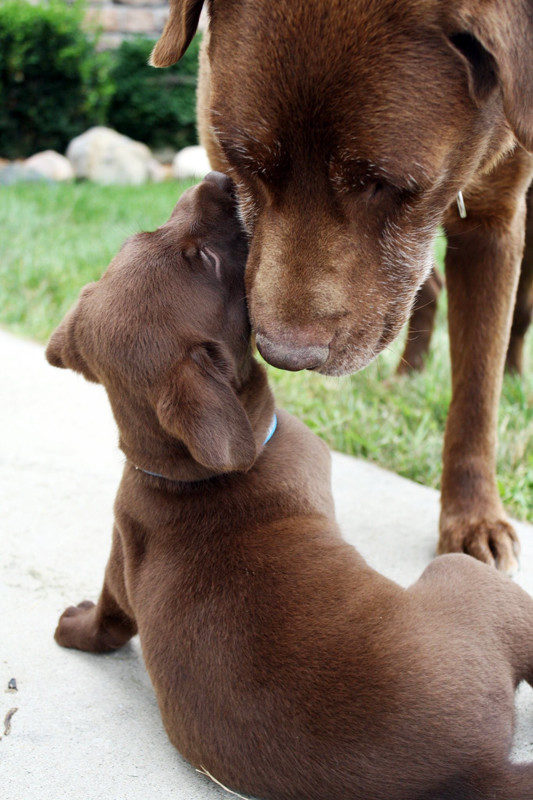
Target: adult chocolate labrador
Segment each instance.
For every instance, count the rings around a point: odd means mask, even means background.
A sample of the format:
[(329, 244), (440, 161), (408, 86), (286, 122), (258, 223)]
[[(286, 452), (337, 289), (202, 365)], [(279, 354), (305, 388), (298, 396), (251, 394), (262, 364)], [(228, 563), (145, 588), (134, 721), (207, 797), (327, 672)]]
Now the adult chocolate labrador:
[[(533, 168), (533, 8), (530, 0), (209, 0), (210, 24), (203, 52), (199, 103), (201, 136), (215, 168), (229, 173), (237, 183), (242, 217), (252, 236), (246, 276), (250, 313), (259, 349), (269, 363), (287, 369), (314, 369), (329, 375), (349, 374), (366, 366), (399, 332), (433, 266), (433, 244), (439, 223), (445, 226), (449, 244), (446, 264), (453, 392), (445, 439), (439, 553), (462, 551), (509, 572), (516, 566), (518, 539), (503, 510), (495, 475), (497, 409), (524, 244), (526, 196)], [(168, 66), (182, 56), (196, 30), (203, 0), (171, 0), (171, 16), (151, 58), (155, 66)], [(457, 209), (464, 196), (466, 217)], [(513, 346), (519, 352), (521, 333)]]

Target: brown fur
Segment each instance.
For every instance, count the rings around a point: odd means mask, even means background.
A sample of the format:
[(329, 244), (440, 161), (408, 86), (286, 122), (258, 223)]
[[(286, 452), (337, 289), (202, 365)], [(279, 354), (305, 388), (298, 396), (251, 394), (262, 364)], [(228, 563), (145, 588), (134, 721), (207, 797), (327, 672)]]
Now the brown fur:
[[(334, 518), (330, 484), (330, 459), (326, 446), (290, 414), (279, 412), (279, 428), (264, 449), (262, 445), (274, 406), (263, 369), (252, 358), (244, 292), (246, 248), (226, 179), (213, 176), (185, 194), (170, 220), (157, 231), (132, 237), (99, 282), (90, 285), (50, 340), (46, 355), (53, 365), (72, 368), (105, 385), (120, 431), (120, 442), (127, 459), (116, 501), (112, 548), (100, 601), (67, 608), (59, 622), (55, 637), (62, 646), (102, 653), (122, 646), (137, 630), (169, 738), (189, 761), (232, 789), (268, 800), (528, 800), (533, 796), (533, 765), (513, 766), (507, 761), (513, 730), (513, 693), (519, 680), (533, 681), (533, 601), (509, 579), (463, 555), (439, 557), (407, 591), (375, 572), (341, 537)], [(153, 477), (135, 468), (136, 464), (169, 477)]]
[(425, 359), (428, 353), (435, 322), (438, 301), (443, 285), (442, 279), (436, 267), (434, 267), (429, 277), (424, 283), (416, 296), (411, 313), (404, 351), (397, 369), (398, 374), (405, 374), (415, 371), (423, 371)]
[(527, 204), (528, 208), (526, 242), (518, 288), (509, 344), (506, 361), (506, 368), (508, 372), (521, 374), (524, 368), (523, 355), (525, 337), (533, 317), (533, 188), (529, 189)]
[[(289, 369), (312, 368), (331, 375), (356, 371), (369, 363), (399, 333), (432, 266), (433, 241), (439, 224), (444, 224), (449, 241), (446, 274), (449, 294), (453, 395), (445, 441), (440, 552), (463, 551), (509, 572), (515, 568), (518, 545), (499, 498), (495, 475), (496, 415), (524, 240), (525, 194), (532, 177), (533, 119), (533, 0), (250, 0), (210, 0), (210, 29), (204, 39), (199, 86), (199, 130), (214, 168), (228, 172), (237, 183), (242, 216), (252, 234), (246, 281), (251, 318), (260, 351), (272, 364)], [(170, 21), (152, 55), (152, 64), (163, 67), (181, 56), (193, 32), (202, 3), (198, 0), (171, 0)], [(508, 364), (518, 367), (529, 308), (530, 270), (525, 278)], [(427, 334), (407, 356), (417, 365), (429, 342)], [(460, 189), (464, 192), (468, 217), (460, 220), (455, 202)], [(434, 285), (422, 290), (434, 304)]]

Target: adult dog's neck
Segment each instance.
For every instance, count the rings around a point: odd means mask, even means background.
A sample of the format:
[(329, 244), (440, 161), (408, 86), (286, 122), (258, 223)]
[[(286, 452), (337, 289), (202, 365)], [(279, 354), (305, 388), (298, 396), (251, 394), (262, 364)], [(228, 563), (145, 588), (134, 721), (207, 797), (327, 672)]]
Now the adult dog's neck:
[[(171, 436), (162, 430), (153, 414), (147, 414), (146, 408), (133, 409), (136, 419), (136, 426), (127, 425), (128, 430), (119, 424), (120, 434), (119, 445), (125, 454), (129, 463), (137, 469), (139, 477), (150, 483), (158, 481), (170, 489), (175, 489), (182, 485), (215, 478), (222, 473), (212, 471), (196, 461), (182, 441)], [(265, 369), (254, 358), (250, 357), (242, 384), (237, 394), (243, 406), (251, 426), (256, 447), (256, 458), (260, 456), (272, 422), (274, 413), (274, 398), (269, 387)], [(120, 415), (115, 406), (115, 416), (118, 422)]]

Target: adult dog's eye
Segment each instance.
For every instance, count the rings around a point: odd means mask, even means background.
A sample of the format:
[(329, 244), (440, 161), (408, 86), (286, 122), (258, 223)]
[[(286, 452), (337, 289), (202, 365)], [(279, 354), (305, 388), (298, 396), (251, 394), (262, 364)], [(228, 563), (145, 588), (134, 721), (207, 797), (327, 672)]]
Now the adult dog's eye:
[(415, 194), (414, 190), (405, 188), (403, 189), (385, 180), (376, 178), (365, 181), (364, 185), (360, 193), (360, 197), (366, 202), (385, 203), (402, 203)]
[(371, 180), (366, 183), (363, 193), (366, 198), (370, 200), (377, 198), (385, 192), (387, 187), (383, 181), (379, 180)]
[(393, 191), (393, 187), (383, 180), (378, 178), (368, 177), (369, 178), (359, 179), (350, 192), (353, 198), (368, 203), (378, 203), (386, 199), (392, 195)]
[(220, 258), (217, 253), (210, 249), (205, 246), (200, 249), (200, 256), (205, 266), (210, 269), (213, 270), (218, 280), (220, 280), (222, 276), (221, 269), (221, 262)]
[(369, 175), (359, 176), (339, 179), (338, 177), (335, 182), (341, 194), (350, 196), (355, 199), (362, 200), (366, 202), (382, 200), (393, 191), (394, 188), (382, 178)]

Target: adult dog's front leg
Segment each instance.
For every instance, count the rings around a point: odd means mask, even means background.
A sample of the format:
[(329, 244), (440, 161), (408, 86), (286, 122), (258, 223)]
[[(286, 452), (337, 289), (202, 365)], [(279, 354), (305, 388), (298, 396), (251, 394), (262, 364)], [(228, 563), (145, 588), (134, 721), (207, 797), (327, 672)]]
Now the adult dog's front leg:
[(506, 352), (524, 242), (525, 197), (532, 161), (524, 154), (517, 155), (501, 166), (486, 185), (478, 185), (467, 197), (468, 217), (462, 221), (455, 213), (447, 219), (448, 249), (446, 263), (446, 277), (449, 299), (449, 322), (452, 365), (452, 397), (445, 437), (439, 553), (465, 552), (506, 572), (513, 572), (517, 565), (518, 539), (505, 514), (498, 492), (496, 479), (497, 415)]

